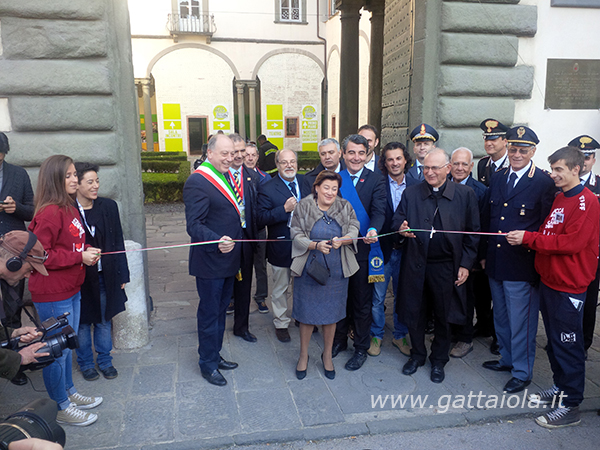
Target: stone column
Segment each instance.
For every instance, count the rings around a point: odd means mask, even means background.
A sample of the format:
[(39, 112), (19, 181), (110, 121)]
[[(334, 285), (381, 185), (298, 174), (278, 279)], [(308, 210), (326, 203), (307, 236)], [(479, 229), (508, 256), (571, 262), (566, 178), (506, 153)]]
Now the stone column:
[(339, 117), (339, 133), (340, 141), (350, 134), (356, 133), (358, 126), (359, 98), (359, 28), (360, 10), (363, 5), (363, 1), (353, 0), (336, 0), (336, 7), (341, 13), (341, 43), (340, 66), (340, 94)]
[(146, 135), (146, 147), (147, 151), (154, 151), (154, 141), (152, 125), (151, 93), (151, 89), (152, 81), (149, 77), (141, 80), (143, 95), (144, 112)]
[(382, 2), (371, 1), (366, 7), (372, 13), (371, 20), (370, 56), (369, 75), (368, 112), (368, 123), (376, 127), (381, 134), (382, 96), (383, 58), (384, 20), (385, 4)]
[(249, 81), (245, 84), (247, 84), (249, 91), (249, 127), (250, 125), (249, 136), (250, 140), (256, 142), (256, 88), (258, 83), (255, 81)]
[[(130, 283), (127, 283), (125, 289), (128, 300), (126, 303), (126, 310), (120, 313), (112, 319), (113, 330), (112, 331), (114, 347), (118, 349), (131, 349), (143, 347), (149, 342), (148, 321), (144, 272), (143, 252), (137, 251), (126, 253), (127, 257), (127, 261), (130, 273)], [(125, 250), (134, 250), (143, 248), (140, 244), (130, 240), (125, 240)]]
[(242, 138), (246, 139), (245, 117), (244, 94), (245, 82), (241, 81), (236, 81), (235, 85), (237, 92), (238, 116), (238, 125), (239, 133)]

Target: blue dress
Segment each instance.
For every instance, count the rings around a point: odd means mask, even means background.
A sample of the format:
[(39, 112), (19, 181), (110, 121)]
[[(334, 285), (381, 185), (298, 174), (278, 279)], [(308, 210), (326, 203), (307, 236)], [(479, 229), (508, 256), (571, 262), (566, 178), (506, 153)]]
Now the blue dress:
[[(346, 307), (348, 284), (348, 278), (343, 277), (341, 258), (341, 248), (336, 249), (332, 248), (330, 253), (325, 255), (317, 249), (310, 251), (307, 261), (307, 267), (315, 254), (318, 262), (325, 266), (324, 257), (326, 258), (330, 271), (330, 277), (324, 286), (319, 284), (306, 274), (306, 265), (301, 276), (294, 279), (293, 309), (292, 317), (302, 323), (314, 325), (322, 325), (333, 324), (346, 317)], [(328, 217), (325, 211), (323, 218), (317, 221), (311, 230), (310, 239), (314, 241), (327, 240), (342, 236), (342, 228), (335, 220)]]

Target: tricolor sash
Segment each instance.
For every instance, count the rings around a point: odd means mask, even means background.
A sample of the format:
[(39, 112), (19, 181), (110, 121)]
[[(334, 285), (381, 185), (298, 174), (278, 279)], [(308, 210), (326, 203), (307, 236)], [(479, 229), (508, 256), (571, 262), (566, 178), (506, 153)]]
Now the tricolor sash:
[(197, 173), (201, 175), (211, 183), (219, 192), (225, 196), (234, 207), (239, 215), (241, 214), (235, 194), (231, 185), (225, 178), (223, 174), (218, 171), (208, 161), (204, 161), (194, 173)]
[[(339, 172), (342, 179), (342, 183), (340, 190), (343, 198), (350, 202), (354, 209), (358, 220), (360, 224), (360, 232), (361, 236), (365, 237), (370, 227), (370, 219), (359, 197), (350, 175), (346, 169)], [(370, 245), (369, 259), (369, 272), (368, 283), (385, 282), (383, 254), (378, 241)]]

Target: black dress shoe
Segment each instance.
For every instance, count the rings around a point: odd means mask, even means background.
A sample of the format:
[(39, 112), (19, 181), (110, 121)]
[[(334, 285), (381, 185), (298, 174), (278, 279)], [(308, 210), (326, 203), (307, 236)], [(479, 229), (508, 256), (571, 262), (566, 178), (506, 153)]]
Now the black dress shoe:
[[(323, 365), (324, 373), (325, 377), (331, 380), (333, 380), (335, 377), (335, 369), (331, 370), (332, 371), (325, 369), (325, 368)], [(323, 355), (322, 353), (321, 357), (322, 363), (323, 361)], [(324, 363), (322, 364), (324, 365)]]
[(291, 338), (289, 332), (287, 328), (276, 328), (276, 335), (277, 339), (281, 342), (290, 342)]
[(415, 373), (419, 367), (424, 365), (424, 362), (420, 362), (415, 359), (411, 358), (405, 363), (403, 367), (402, 372), (404, 375), (411, 375)]
[(209, 372), (201, 371), (201, 376), (205, 379), (211, 384), (218, 386), (225, 386), (227, 383), (227, 381), (218, 370), (217, 371), (216, 369), (211, 372)]
[(256, 336), (250, 333), (249, 331), (246, 331), (238, 334), (235, 333), (233, 334), (239, 337), (248, 342), (255, 343), (257, 340)]
[(490, 352), (495, 355), (500, 356), (501, 354), (499, 349), (499, 345), (496, 339), (494, 339), (491, 344), (490, 347)]
[(334, 358), (341, 352), (347, 350), (347, 343), (334, 343), (332, 349), (332, 358)]
[(354, 354), (351, 359), (346, 362), (345, 368), (350, 371), (354, 371), (360, 369), (364, 363), (367, 359), (367, 353), (362, 351), (356, 350)]
[(28, 382), (26, 375), (22, 372), (18, 372), (12, 380), (11, 378), (11, 383), (15, 385), (21, 386), (27, 384), (27, 380)]
[(309, 356), (307, 359), (307, 367), (306, 369), (301, 371), (296, 368), (296, 375), (298, 380), (301, 380), (305, 378), (307, 374), (308, 364), (309, 360)]
[(511, 394), (517, 393), (523, 391), (531, 382), (531, 380), (523, 381), (517, 378), (513, 377), (508, 381), (504, 387), (503, 392)]
[(444, 367), (440, 365), (436, 365), (432, 366), (430, 378), (432, 382), (437, 383), (441, 383), (444, 379), (445, 378)]
[(223, 370), (232, 370), (238, 367), (238, 364), (234, 362), (227, 361), (221, 357), (220, 358), (218, 365), (218, 369)]
[(508, 372), (512, 370), (512, 367), (503, 365), (501, 363), (499, 360), (491, 360), (483, 363), (482, 366), (483, 367), (489, 370), (491, 370), (499, 372)]

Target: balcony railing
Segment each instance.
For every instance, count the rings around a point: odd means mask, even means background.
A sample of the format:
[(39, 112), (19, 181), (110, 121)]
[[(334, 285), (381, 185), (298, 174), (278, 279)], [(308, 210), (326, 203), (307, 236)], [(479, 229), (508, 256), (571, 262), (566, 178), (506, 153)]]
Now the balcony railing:
[(215, 32), (216, 28), (214, 20), (214, 16), (207, 13), (203, 13), (198, 16), (191, 15), (171, 14), (168, 15), (168, 23), (167, 25), (171, 35), (192, 34), (212, 36)]

